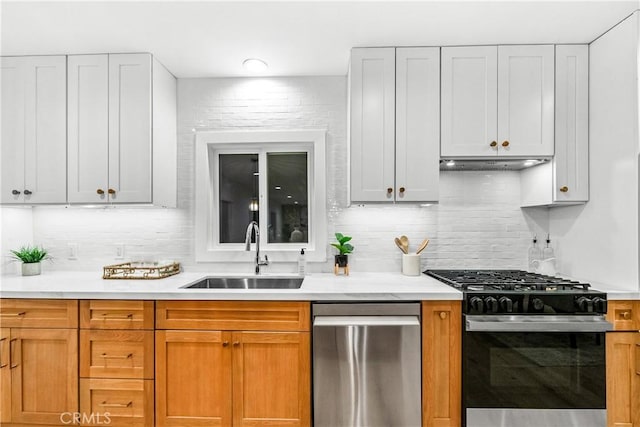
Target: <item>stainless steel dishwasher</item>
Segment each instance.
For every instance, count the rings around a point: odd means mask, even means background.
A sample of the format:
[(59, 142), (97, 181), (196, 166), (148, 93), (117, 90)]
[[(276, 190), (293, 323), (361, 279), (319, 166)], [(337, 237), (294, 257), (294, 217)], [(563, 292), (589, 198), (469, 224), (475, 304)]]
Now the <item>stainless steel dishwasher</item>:
[(420, 303), (357, 303), (349, 304), (316, 303), (312, 305), (313, 325), (313, 379), (314, 401), (314, 427), (419, 427), (421, 423), (421, 370)]

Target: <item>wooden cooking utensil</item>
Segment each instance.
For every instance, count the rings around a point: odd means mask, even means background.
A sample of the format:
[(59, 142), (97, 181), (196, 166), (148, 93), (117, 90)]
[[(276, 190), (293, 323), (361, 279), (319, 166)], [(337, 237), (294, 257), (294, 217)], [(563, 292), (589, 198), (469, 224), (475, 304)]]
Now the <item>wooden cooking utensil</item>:
[(416, 254), (420, 254), (427, 246), (429, 242), (429, 239), (424, 239), (422, 243), (419, 246), (416, 252)]
[(404, 253), (407, 254), (408, 254), (409, 250), (409, 240), (407, 236), (406, 235), (402, 235), (401, 237), (400, 235), (400, 241), (404, 249)]
[(401, 241), (397, 236), (394, 240), (396, 245), (397, 245), (404, 254), (407, 254), (407, 252), (404, 247)]

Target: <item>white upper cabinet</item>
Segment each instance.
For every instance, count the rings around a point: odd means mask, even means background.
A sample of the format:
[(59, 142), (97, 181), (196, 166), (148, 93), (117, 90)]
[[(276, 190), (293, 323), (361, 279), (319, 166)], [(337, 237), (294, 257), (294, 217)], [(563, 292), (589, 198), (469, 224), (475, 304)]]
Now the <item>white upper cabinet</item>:
[(2, 181), (0, 202), (4, 204), (23, 204), (62, 203), (66, 202), (66, 57), (62, 56), (0, 57), (1, 70), (2, 100), (1, 123), (2, 131), (1, 151)]
[(556, 50), (555, 72), (556, 76), (555, 99), (555, 156), (549, 163), (523, 170), (521, 176), (522, 206), (558, 206), (583, 203), (589, 201), (588, 116), (588, 80), (589, 54), (587, 45), (557, 45)]
[(395, 48), (361, 48), (351, 50), (350, 98), (351, 194), (351, 200), (358, 202), (381, 202), (394, 200), (395, 118)]
[(352, 48), (350, 76), (350, 156), (351, 201), (356, 202), (409, 202), (434, 201), (438, 199), (439, 135), (439, 48)]
[(481, 47), (442, 47), (442, 120), (441, 153), (443, 157), (458, 156), (491, 156), (496, 154), (497, 135), (497, 46), (485, 46)]
[(549, 157), (554, 154), (554, 46), (550, 45), (516, 46), (442, 47), (442, 123), (441, 156), (446, 157), (481, 157), (504, 156), (523, 157), (538, 156)]
[(439, 196), (439, 143), (440, 121), (440, 96), (439, 92), (440, 72), (440, 48), (397, 48), (396, 53), (396, 161), (395, 172), (396, 200), (410, 202), (437, 201)]
[[(176, 85), (175, 78), (148, 54), (111, 54), (107, 55), (69, 55), (69, 156), (68, 180), (69, 182), (69, 203), (151, 203), (171, 207), (176, 206), (176, 128), (175, 123)], [(155, 188), (156, 175), (163, 184)], [(158, 117), (158, 123), (154, 123), (153, 117)]]

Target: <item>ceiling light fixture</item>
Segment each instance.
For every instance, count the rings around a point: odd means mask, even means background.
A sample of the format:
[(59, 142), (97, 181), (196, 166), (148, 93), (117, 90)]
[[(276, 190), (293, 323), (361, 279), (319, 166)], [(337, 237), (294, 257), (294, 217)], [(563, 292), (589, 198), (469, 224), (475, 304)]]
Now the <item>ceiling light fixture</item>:
[(268, 69), (267, 63), (262, 60), (255, 58), (250, 58), (243, 61), (243, 67), (248, 71), (254, 73), (262, 73)]

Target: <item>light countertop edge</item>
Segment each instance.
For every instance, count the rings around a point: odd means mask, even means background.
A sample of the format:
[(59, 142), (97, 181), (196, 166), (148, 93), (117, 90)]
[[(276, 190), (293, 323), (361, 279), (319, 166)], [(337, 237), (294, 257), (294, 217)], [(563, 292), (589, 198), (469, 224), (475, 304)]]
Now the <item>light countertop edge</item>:
[[(0, 277), (0, 298), (85, 299), (165, 300), (255, 300), (322, 301), (408, 301), (431, 300), (462, 300), (462, 293), (426, 275), (409, 277), (398, 273), (363, 273), (355, 272), (348, 276), (321, 273), (306, 275), (300, 289), (183, 289), (184, 286), (208, 276), (227, 277), (243, 277), (239, 274), (215, 274), (199, 272), (185, 272), (167, 278), (154, 280), (104, 280), (98, 272), (70, 272), (54, 271), (35, 276), (4, 275)], [(298, 277), (290, 274), (265, 274), (264, 277)]]

